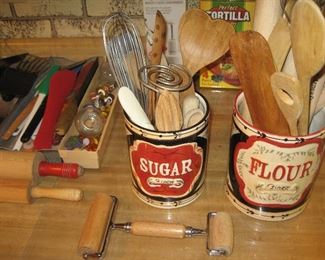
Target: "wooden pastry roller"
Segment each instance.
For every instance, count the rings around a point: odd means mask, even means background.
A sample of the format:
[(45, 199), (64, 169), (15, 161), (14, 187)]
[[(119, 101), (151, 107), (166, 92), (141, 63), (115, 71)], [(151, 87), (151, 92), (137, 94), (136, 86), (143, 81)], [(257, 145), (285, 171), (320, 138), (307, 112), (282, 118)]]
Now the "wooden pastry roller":
[(118, 229), (127, 231), (134, 235), (171, 238), (184, 238), (207, 234), (207, 250), (209, 255), (217, 256), (218, 255), (224, 255), (228, 256), (232, 253), (233, 243), (233, 227), (230, 215), (224, 212), (212, 212), (208, 214), (207, 230), (198, 229), (180, 224), (151, 222), (138, 222), (113, 224), (112, 219), (117, 202), (117, 198), (103, 193), (97, 193), (90, 207), (89, 211), (80, 239), (78, 249), (79, 252), (85, 259), (89, 257), (101, 257), (103, 254), (108, 234), (111, 229)]
[(82, 175), (84, 171), (82, 167), (77, 164), (69, 163), (52, 163), (47, 161), (43, 153), (39, 152), (35, 153), (31, 152), (18, 152), (0, 151), (0, 178), (13, 179), (26, 179), (32, 181), (33, 184), (38, 184), (40, 181), (40, 176), (56, 176), (70, 178), (76, 178)]
[(32, 203), (33, 199), (42, 198), (49, 198), (65, 200), (72, 201), (78, 201), (82, 199), (83, 195), (82, 191), (78, 189), (62, 188), (47, 188), (35, 186), (32, 186), (30, 180), (18, 179), (0, 179), (0, 202), (21, 203)]

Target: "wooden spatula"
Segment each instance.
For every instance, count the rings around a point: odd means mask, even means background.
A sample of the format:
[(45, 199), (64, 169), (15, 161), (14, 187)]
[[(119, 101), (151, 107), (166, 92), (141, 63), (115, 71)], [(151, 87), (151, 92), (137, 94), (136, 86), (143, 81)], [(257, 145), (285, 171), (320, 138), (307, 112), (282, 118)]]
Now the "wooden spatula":
[(298, 126), (300, 134), (307, 134), (308, 130), (309, 120), (310, 90), (311, 78), (325, 65), (325, 20), (322, 13), (315, 2), (308, 0), (299, 0), (293, 7), (291, 19), (291, 33), (292, 51), (298, 77), (300, 81), (303, 92), (303, 110), (300, 118), (298, 122)]
[(292, 76), (282, 72), (275, 72), (271, 77), (271, 81), (273, 93), (278, 105), (286, 119), (290, 128), (290, 132), (292, 136), (296, 136), (299, 134), (297, 124), (302, 111), (302, 107), (303, 95), (301, 87), (298, 79)]
[[(234, 27), (229, 23), (221, 19), (212, 20), (209, 15), (202, 10), (198, 9), (190, 9), (182, 15), (179, 26), (179, 39), (180, 47), (183, 63), (192, 75), (193, 77), (197, 71), (215, 61), (225, 54), (229, 49), (229, 40), (231, 36), (235, 34)], [(195, 94), (193, 84), (190, 89), (181, 93)]]
[(268, 39), (268, 43), (270, 47), (273, 57), (275, 65), (278, 71), (281, 71), (283, 65), (285, 61), (291, 46), (290, 30), (289, 25), (286, 19), (282, 17), (280, 17), (274, 27)]
[(160, 95), (157, 104), (155, 114), (155, 120), (156, 128), (160, 131), (177, 131), (181, 129), (183, 123), (183, 119), (182, 114), (178, 100), (172, 92), (165, 90), (163, 90)]
[(268, 43), (260, 33), (253, 31), (246, 31), (244, 32), (239, 32), (230, 39), (230, 49), (234, 64), (237, 71), (252, 119), (254, 126), (264, 131), (270, 132), (274, 134), (285, 135), (290, 135), (289, 127), (284, 116), (278, 106), (272, 92), (270, 77), (276, 70)]

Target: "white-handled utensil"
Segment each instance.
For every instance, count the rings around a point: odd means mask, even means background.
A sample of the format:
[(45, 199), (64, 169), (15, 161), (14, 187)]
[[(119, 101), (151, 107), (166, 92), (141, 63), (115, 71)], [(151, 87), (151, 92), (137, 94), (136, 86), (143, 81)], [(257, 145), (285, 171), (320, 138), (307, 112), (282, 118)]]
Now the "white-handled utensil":
[(132, 91), (128, 88), (124, 86), (121, 86), (118, 92), (118, 95), (119, 101), (122, 107), (125, 112), (134, 123), (144, 128), (151, 130), (155, 130), (155, 129), (151, 123), (143, 109)]

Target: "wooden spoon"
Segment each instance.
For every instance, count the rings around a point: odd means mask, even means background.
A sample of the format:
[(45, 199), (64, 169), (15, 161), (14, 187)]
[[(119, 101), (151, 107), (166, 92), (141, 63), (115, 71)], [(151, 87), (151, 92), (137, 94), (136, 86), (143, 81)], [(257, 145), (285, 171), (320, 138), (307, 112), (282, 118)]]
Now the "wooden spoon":
[(293, 7), (291, 19), (291, 38), (293, 55), (298, 77), (300, 81), (303, 92), (303, 110), (300, 118), (298, 122), (298, 127), (300, 134), (308, 134), (309, 116), (310, 88), (311, 78), (322, 68), (325, 62), (325, 20), (317, 4), (309, 0), (299, 0)]
[(237, 32), (230, 40), (230, 49), (234, 64), (239, 76), (241, 84), (254, 126), (264, 131), (267, 131), (274, 134), (285, 135), (290, 135), (289, 127), (284, 116), (279, 108), (273, 95), (270, 80), (271, 76), (276, 70), (268, 43), (260, 33), (253, 31)]
[(289, 125), (291, 135), (296, 136), (299, 134), (297, 124), (302, 111), (303, 101), (303, 95), (301, 87), (298, 79), (290, 75), (286, 74), (282, 72), (275, 72), (271, 77), (271, 81), (273, 93), (278, 105), (279, 106)]
[[(231, 36), (235, 34), (235, 30), (231, 24), (223, 20), (212, 20), (207, 13), (200, 9), (190, 9), (182, 15), (179, 26), (179, 39), (180, 47), (183, 63), (187, 68), (192, 76), (193, 76), (202, 68), (217, 60), (229, 50), (229, 40)], [(182, 95), (193, 94), (195, 92), (193, 84), (188, 90), (181, 93)]]

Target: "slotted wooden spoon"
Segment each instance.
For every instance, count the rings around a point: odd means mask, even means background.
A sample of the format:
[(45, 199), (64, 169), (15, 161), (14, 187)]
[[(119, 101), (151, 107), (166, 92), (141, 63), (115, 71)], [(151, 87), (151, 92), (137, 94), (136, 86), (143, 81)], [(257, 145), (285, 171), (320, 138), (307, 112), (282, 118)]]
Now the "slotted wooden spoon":
[(289, 135), (290, 133), (288, 124), (277, 104), (272, 91), (270, 80), (271, 76), (276, 70), (268, 43), (260, 33), (253, 31), (237, 32), (230, 40), (230, 49), (234, 64), (239, 76), (241, 84), (254, 126), (264, 131), (270, 132), (274, 134), (285, 135)]
[(275, 72), (271, 77), (271, 81), (273, 93), (278, 105), (280, 108), (288, 123), (290, 130), (291, 135), (296, 136), (299, 134), (297, 124), (302, 111), (302, 107), (303, 95), (302, 90), (300, 86), (299, 80), (297, 78), (282, 72)]
[[(166, 38), (167, 24), (162, 14), (158, 9), (156, 12), (154, 31), (152, 48), (149, 57), (150, 64), (154, 65), (158, 65), (162, 63), (161, 62), (162, 55), (166, 45)], [(155, 121), (155, 109), (157, 101), (157, 93), (154, 91), (149, 90), (148, 95), (148, 103), (147, 114), (149, 118), (151, 121)]]
[(298, 122), (298, 127), (300, 134), (308, 134), (309, 116), (310, 94), (310, 88), (311, 78), (324, 66), (325, 60), (325, 20), (317, 4), (309, 0), (299, 0), (293, 7), (291, 19), (291, 33), (292, 51), (298, 77), (300, 81), (303, 92), (303, 110), (300, 118)]
[[(229, 50), (229, 40), (231, 36), (235, 34), (233, 26), (229, 23), (223, 20), (212, 20), (209, 15), (200, 9), (190, 9), (182, 15), (179, 25), (179, 39), (180, 47), (183, 63), (193, 77), (201, 68), (202, 68), (217, 60)], [(190, 94), (194, 94), (194, 87), (193, 84), (188, 90), (181, 93), (183, 95)]]

